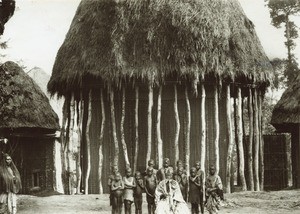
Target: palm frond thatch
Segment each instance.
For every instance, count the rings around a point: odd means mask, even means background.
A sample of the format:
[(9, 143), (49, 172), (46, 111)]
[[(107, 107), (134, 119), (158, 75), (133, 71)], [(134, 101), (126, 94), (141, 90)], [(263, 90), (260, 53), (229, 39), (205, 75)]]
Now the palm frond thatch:
[(34, 82), (22, 69), (22, 68), (15, 63), (10, 61), (0, 65), (0, 100), (1, 104), (0, 109), (0, 118), (1, 120), (0, 129), (32, 128), (46, 129), (54, 131), (59, 129), (58, 117), (51, 107), (48, 99), (38, 86)]
[(80, 3), (65, 40), (58, 52), (54, 66), (52, 76), (48, 85), (48, 90), (52, 93), (65, 94), (69, 91), (75, 90), (83, 86), (83, 79), (88, 76), (101, 79), (105, 83), (118, 83), (125, 79), (138, 79), (161, 84), (168, 76), (185, 77), (192, 79), (203, 78), (208, 75), (223, 79), (235, 80), (240, 79), (246, 80), (246, 83), (267, 84), (272, 77), (272, 70), (268, 59), (263, 50), (256, 34), (252, 23), (245, 15), (239, 3), (235, 0), (158, 0), (154, 1), (134, 0), (124, 0), (120, 1), (108, 0), (85, 0)]
[(271, 124), (275, 125), (275, 126), (279, 124), (281, 125), (288, 124), (300, 124), (300, 75), (298, 75), (298, 76), (292, 84), (286, 89), (281, 98), (275, 106), (272, 115)]

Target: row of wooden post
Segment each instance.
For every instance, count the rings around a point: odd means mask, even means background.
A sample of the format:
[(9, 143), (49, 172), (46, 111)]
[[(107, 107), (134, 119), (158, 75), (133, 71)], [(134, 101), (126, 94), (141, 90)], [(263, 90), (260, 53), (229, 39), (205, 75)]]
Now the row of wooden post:
[[(85, 194), (88, 194), (88, 183), (91, 167), (91, 158), (90, 147), (92, 142), (90, 140), (90, 128), (92, 113), (92, 94), (90, 90), (87, 101), (81, 98), (77, 101), (74, 100), (74, 95), (66, 97), (63, 112), (62, 134), (63, 154), (63, 166), (67, 174), (66, 176), (70, 184), (70, 175), (74, 169), (72, 169), (72, 161), (76, 152), (75, 166), (77, 186), (76, 191), (80, 193), (81, 177), (84, 175)], [(238, 172), (242, 190), (254, 190), (259, 191), (262, 187), (264, 179), (262, 124), (262, 93), (258, 90), (249, 88), (248, 97), (249, 139), (249, 145), (244, 145), (243, 117), (243, 113), (241, 88), (236, 87), (237, 114), (236, 119), (236, 136), (238, 156)], [(232, 119), (232, 109), (230, 85), (225, 86), (226, 96), (227, 140), (228, 144), (225, 187), (227, 192), (232, 192), (230, 180), (233, 178), (231, 172), (234, 142)], [(214, 156), (217, 174), (219, 171), (219, 139), (220, 135), (219, 112), (219, 99), (220, 95), (218, 86), (214, 86), (214, 147), (215, 149)], [(106, 120), (103, 92), (101, 89), (100, 97), (101, 119), (102, 117), (98, 143), (99, 153), (99, 164), (98, 171), (99, 193), (103, 193), (102, 179), (103, 153), (103, 139)], [(206, 94), (204, 84), (201, 84), (201, 118), (200, 159), (201, 168), (205, 171), (206, 145), (206, 129), (205, 106)], [(114, 164), (118, 166), (119, 160), (119, 140), (117, 134), (114, 100), (114, 91), (110, 89), (108, 91), (109, 96), (110, 110), (111, 130), (114, 148)], [(158, 90), (156, 129), (157, 154), (158, 166), (161, 167), (163, 158), (163, 141), (161, 135), (161, 106), (162, 88), (161, 85)], [(184, 157), (187, 169), (189, 167), (191, 116), (191, 109), (190, 105), (188, 88), (186, 85), (185, 92), (186, 115), (185, 141), (185, 153)], [(147, 123), (147, 146), (146, 161), (152, 157), (152, 129), (153, 93), (153, 87), (149, 84)], [(135, 87), (135, 106), (134, 110), (135, 116), (135, 132), (135, 154), (132, 165), (134, 172), (137, 168), (137, 163), (139, 151), (139, 136), (138, 132), (139, 120), (138, 115), (139, 109), (139, 87)], [(125, 87), (122, 90), (122, 105), (120, 127), (120, 139), (125, 159), (126, 166), (131, 166), (129, 160), (125, 138), (124, 127), (124, 122), (126, 117), (125, 104), (126, 106)], [(174, 85), (174, 115), (176, 124), (175, 129), (174, 147), (175, 149), (175, 160), (179, 160), (179, 144), (180, 122), (178, 110), (177, 85)], [(86, 149), (86, 168), (84, 174), (81, 170), (81, 144), (84, 136)], [(87, 109), (87, 115), (85, 133), (82, 133), (84, 109)], [(244, 151), (247, 151), (247, 175), (245, 175), (245, 158)], [(74, 133), (78, 136), (75, 143)], [(84, 104), (89, 107), (84, 108)], [(78, 146), (74, 150), (74, 145)], [(69, 190), (72, 188), (69, 184)]]

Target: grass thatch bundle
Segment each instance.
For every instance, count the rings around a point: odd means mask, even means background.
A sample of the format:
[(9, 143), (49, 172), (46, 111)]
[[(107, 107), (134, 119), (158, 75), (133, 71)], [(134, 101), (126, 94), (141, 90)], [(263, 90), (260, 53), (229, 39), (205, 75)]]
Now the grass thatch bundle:
[(0, 129), (32, 128), (58, 130), (59, 128), (58, 118), (56, 114), (52, 109), (46, 96), (30, 77), (24, 72), (20, 66), (13, 62), (6, 62), (0, 66), (0, 111), (0, 118), (1, 120)]
[(177, 78), (202, 79), (207, 76), (234, 81), (244, 81), (242, 83), (267, 84), (272, 74), (269, 62), (254, 31), (254, 27), (250, 20), (245, 16), (239, 3), (235, 0), (157, 0), (153, 1), (135, 0), (86, 0), (81, 2), (72, 23), (69, 31), (63, 44), (58, 52), (51, 79), (47, 87), (51, 93), (65, 94), (69, 91), (73, 91), (82, 86), (82, 80), (88, 76), (101, 79), (104, 83), (117, 84), (125, 79), (136, 79), (148, 81), (154, 83), (162, 83), (169, 75)]
[(282, 95), (281, 99), (278, 102), (275, 106), (272, 115), (271, 124), (275, 125), (282, 124), (282, 125), (287, 124), (300, 124), (300, 75), (298, 75), (298, 76), (295, 80), (286, 90)]

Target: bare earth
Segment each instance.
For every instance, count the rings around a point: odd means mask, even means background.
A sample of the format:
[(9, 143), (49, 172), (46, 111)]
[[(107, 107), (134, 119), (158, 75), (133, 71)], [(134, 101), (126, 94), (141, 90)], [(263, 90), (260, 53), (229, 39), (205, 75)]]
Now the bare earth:
[[(111, 208), (109, 205), (109, 195), (103, 195), (50, 195), (49, 193), (39, 196), (19, 195), (18, 206), (18, 213), (23, 214), (31, 214), (35, 213), (44, 214), (48, 214), (83, 213), (81, 214), (90, 213), (98, 213), (107, 214), (111, 213)], [(239, 213), (251, 213), (272, 214), (277, 213), (283, 214), (287, 213), (298, 214), (300, 213), (300, 190), (288, 190), (284, 191), (262, 192), (239, 192), (225, 195), (226, 201), (221, 209), (219, 213), (230, 213), (234, 214)], [(143, 213), (147, 213), (147, 205), (145, 200), (143, 206)], [(133, 208), (133, 212), (134, 214), (134, 205)]]

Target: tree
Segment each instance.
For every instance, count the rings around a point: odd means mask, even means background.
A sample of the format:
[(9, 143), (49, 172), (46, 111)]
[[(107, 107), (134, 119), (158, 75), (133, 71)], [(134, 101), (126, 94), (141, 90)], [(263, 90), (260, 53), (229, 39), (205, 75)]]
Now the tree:
[(15, 9), (15, 1), (13, 0), (4, 0), (0, 1), (0, 34), (1, 36), (4, 32), (4, 26), (9, 19), (11, 18), (14, 13)]
[(285, 34), (286, 40), (285, 45), (287, 49), (288, 54), (285, 69), (285, 74), (287, 78), (287, 83), (289, 83), (296, 78), (299, 72), (298, 63), (297, 65), (296, 59), (293, 53), (296, 45), (294, 40), (298, 38), (298, 33), (296, 24), (291, 20), (291, 17), (294, 16), (300, 15), (300, 0), (264, 0), (269, 3), (267, 4), (270, 10), (270, 15), (272, 19), (272, 25), (279, 29), (283, 24), (285, 27)]

